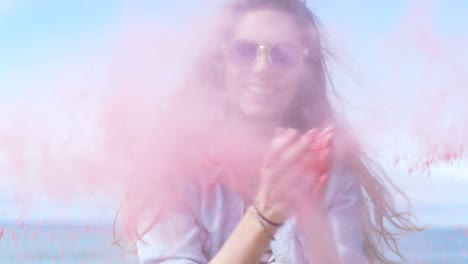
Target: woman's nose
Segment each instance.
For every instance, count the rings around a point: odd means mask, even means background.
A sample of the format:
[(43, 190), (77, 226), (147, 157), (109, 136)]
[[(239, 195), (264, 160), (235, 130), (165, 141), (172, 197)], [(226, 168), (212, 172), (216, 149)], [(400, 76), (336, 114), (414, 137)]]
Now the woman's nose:
[(270, 60), (269, 50), (268, 49), (264, 47), (260, 47), (258, 51), (255, 59), (253, 63), (251, 71), (254, 73), (266, 73), (270, 72), (272, 68), (272, 64)]

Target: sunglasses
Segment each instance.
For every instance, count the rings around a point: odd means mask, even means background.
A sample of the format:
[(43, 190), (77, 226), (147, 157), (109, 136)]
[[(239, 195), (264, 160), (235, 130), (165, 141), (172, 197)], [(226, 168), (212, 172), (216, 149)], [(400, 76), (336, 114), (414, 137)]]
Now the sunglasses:
[(261, 52), (267, 52), (270, 64), (279, 68), (286, 69), (295, 68), (303, 59), (309, 55), (309, 49), (301, 49), (295, 44), (291, 42), (280, 42), (274, 45), (269, 46), (265, 45), (260, 45), (254, 42), (242, 39), (236, 39), (223, 47), (224, 49), (226, 58), (233, 64), (239, 67), (251, 67)]

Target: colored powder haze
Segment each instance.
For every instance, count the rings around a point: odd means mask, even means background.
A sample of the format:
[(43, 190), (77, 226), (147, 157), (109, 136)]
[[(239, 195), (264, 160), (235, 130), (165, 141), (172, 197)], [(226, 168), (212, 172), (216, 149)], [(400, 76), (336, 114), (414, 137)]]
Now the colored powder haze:
[[(188, 63), (194, 56), (212, 13), (220, 1), (207, 1), (204, 7), (182, 1), (173, 1), (169, 4), (152, 1), (102, 1), (33, 3), (28, 1), (4, 1), (0, 6), (0, 96), (1, 107), (0, 136), (0, 173), (5, 176), (0, 179), (0, 221), (78, 221), (111, 222), (122, 198), (125, 183), (139, 184), (137, 180), (153, 176), (156, 169), (154, 149), (172, 149), (175, 144), (190, 144), (190, 138), (180, 142), (160, 142), (164, 136), (158, 128), (163, 120), (157, 118), (174, 88), (188, 70)], [(328, 1), (319, 1), (312, 4), (329, 33), (330, 41), (340, 61), (333, 65), (337, 91), (342, 97), (340, 103), (369, 153), (380, 161), (394, 181), (406, 191), (422, 224), (437, 225), (468, 225), (468, 199), (464, 197), (468, 184), (468, 165), (463, 155), (468, 146), (467, 72), (468, 52), (468, 36), (462, 25), (466, 25), (468, 4), (461, 1), (412, 1), (395, 1), (391, 3)], [(188, 121), (198, 114), (178, 112), (170, 116)], [(187, 157), (200, 153), (186, 153)]]

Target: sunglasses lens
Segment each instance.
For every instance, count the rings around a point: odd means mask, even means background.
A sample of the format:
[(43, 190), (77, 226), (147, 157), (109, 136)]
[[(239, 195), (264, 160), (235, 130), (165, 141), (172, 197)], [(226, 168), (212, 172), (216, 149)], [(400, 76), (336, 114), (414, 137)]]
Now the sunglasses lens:
[(273, 64), (279, 66), (279, 67), (288, 68), (293, 67), (299, 63), (301, 55), (299, 49), (292, 43), (284, 42), (278, 44), (271, 48), (271, 60)]
[(249, 41), (243, 40), (234, 40), (229, 46), (227, 50), (227, 56), (230, 61), (234, 64), (240, 66), (248, 66), (252, 64), (256, 57), (257, 51), (257, 44)]

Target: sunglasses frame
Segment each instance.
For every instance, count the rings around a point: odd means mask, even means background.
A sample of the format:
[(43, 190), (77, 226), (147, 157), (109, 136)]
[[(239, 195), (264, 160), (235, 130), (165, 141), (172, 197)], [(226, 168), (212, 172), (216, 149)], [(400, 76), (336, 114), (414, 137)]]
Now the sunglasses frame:
[[(311, 51), (307, 48), (303, 48), (301, 51), (300, 47), (296, 44), (292, 42), (279, 42), (281, 43), (285, 43), (292, 44), (299, 52), (300, 56), (298, 62), (293, 65), (289, 67), (285, 67), (273, 62), (271, 54), (271, 49), (280, 44), (272, 45), (259, 44), (257, 43), (252, 41), (241, 39), (237, 40), (239, 41), (243, 41), (251, 43), (256, 45), (256, 55), (255, 57), (250, 64), (244, 66), (233, 63), (235, 65), (239, 67), (252, 67), (252, 66), (258, 58), (259, 55), (263, 52), (267, 52), (268, 56), (268, 60), (270, 64), (271, 65), (276, 67), (285, 68), (292, 68), (296, 67), (299, 63), (303, 62), (304, 58), (309, 56)], [(223, 52), (225, 52), (225, 58), (226, 56), (226, 51), (228, 48), (229, 44), (223, 44), (222, 47)], [(233, 42), (235, 41), (231, 41), (231, 43)]]

